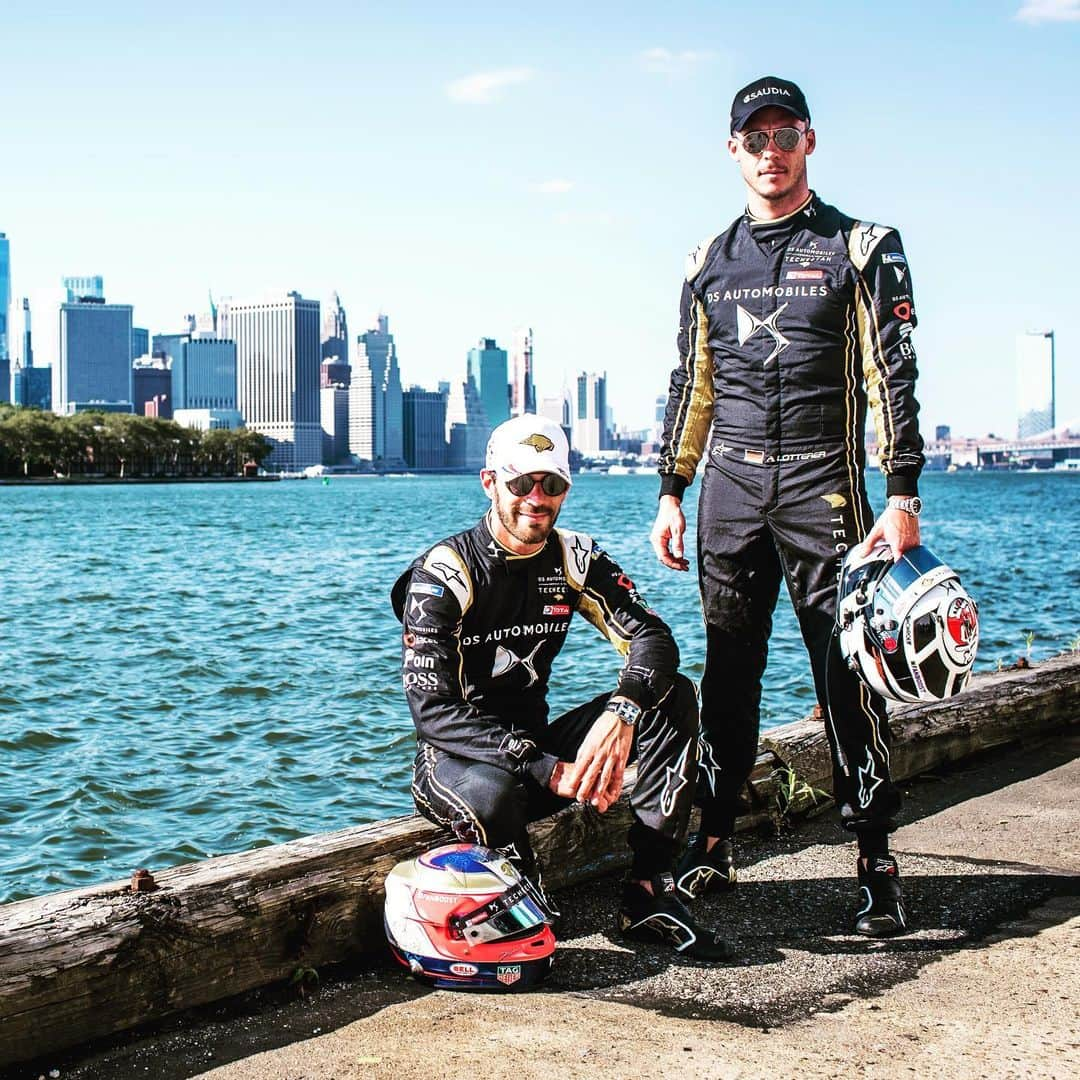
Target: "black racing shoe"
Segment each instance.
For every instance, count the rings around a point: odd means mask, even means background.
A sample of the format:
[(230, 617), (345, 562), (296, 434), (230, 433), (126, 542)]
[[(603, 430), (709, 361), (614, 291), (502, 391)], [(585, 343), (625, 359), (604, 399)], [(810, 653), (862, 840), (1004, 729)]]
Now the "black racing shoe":
[(699, 926), (677, 896), (673, 877), (669, 872), (651, 879), (652, 895), (638, 882), (628, 881), (624, 886), (619, 915), (619, 927), (624, 936), (635, 940), (662, 942), (685, 956), (704, 961), (716, 962), (730, 959), (733, 955), (733, 948), (718, 935)]
[(679, 898), (687, 903), (706, 893), (729, 891), (735, 887), (737, 879), (736, 870), (733, 865), (733, 845), (730, 839), (719, 840), (710, 851), (706, 850), (707, 837), (703, 834), (694, 834), (675, 871), (675, 880)]
[(886, 937), (905, 931), (908, 927), (896, 859), (887, 855), (870, 855), (867, 861), (869, 866), (864, 867), (862, 857), (858, 861), (858, 877), (860, 888), (860, 908), (856, 915), (855, 932), (870, 937)]

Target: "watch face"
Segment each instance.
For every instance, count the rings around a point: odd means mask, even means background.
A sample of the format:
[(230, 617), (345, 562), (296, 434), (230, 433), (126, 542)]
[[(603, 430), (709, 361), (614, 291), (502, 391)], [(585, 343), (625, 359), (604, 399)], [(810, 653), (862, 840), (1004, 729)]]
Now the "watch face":
[(921, 513), (922, 507), (922, 500), (917, 496), (910, 498), (909, 507), (911, 513), (917, 516)]

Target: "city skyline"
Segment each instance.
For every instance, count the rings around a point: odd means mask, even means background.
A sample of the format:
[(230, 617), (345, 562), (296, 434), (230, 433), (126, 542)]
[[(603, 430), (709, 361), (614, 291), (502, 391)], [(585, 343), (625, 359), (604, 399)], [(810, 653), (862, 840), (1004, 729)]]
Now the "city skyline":
[[(340, 292), (354, 311), (390, 310), (408, 377), (432, 386), (457, 370), (461, 345), (486, 332), (509, 346), (515, 327), (535, 328), (538, 402), (582, 371), (608, 370), (611, 405), (621, 422), (644, 427), (674, 363), (677, 298), (685, 252), (735, 218), (743, 204), (741, 184), (725, 148), (727, 111), (734, 88), (774, 67), (804, 85), (819, 136), (809, 181), (827, 202), (901, 229), (915, 282), (924, 431), (943, 423), (974, 435), (1013, 427), (1014, 339), (1033, 326), (1057, 331), (1059, 419), (1080, 415), (1080, 314), (1071, 298), (1071, 253), (1080, 243), (1077, 215), (1061, 212), (1062, 184), (1080, 162), (1080, 136), (1040, 102), (1068, 102), (1080, 35), (1080, 7), (1074, 2), (906, 5), (903, 14), (845, 1), (811, 12), (781, 1), (769, 17), (800, 50), (772, 62), (726, 44), (745, 27), (746, 12), (734, 3), (681, 3), (663, 11), (639, 5), (552, 5), (541, 14), (479, 5), (452, 13), (428, 4), (419, 17), (316, 0), (302, 21), (276, 1), (214, 5), (198, 0), (173, 13), (107, 0), (85, 14), (15, 11), (5, 22), (10, 90), (18, 96), (3, 138), (14, 168), (0, 182), (0, 228), (13, 238), (13, 293), (33, 297), (64, 272), (103, 272), (114, 296), (134, 305), (140, 326), (167, 327), (184, 297), (298, 288), (308, 297)], [(160, 78), (161, 50), (173, 42), (198, 42), (186, 80)], [(326, 25), (363, 59), (346, 70), (326, 62), (320, 39)], [(876, 65), (886, 50), (899, 61), (872, 93), (854, 57)], [(92, 124), (74, 125), (70, 105), (85, 86), (94, 86)], [(205, 138), (221, 117), (230, 117), (227, 139)], [(1053, 170), (1029, 149), (1053, 147)], [(71, 197), (72, 164), (78, 166), (78, 198)]]

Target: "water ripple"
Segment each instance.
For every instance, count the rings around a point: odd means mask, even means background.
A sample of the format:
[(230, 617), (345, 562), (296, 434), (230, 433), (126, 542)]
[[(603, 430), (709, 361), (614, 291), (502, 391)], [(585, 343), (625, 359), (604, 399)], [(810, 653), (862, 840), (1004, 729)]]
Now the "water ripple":
[[(386, 602), (391, 584), (416, 553), (443, 534), (471, 526), (486, 504), (474, 478), (439, 477), (373, 483), (176, 486), (0, 489), (0, 549), (9, 553), (4, 580), (4, 661), (0, 668), (0, 901), (124, 877), (142, 865), (155, 869), (409, 812), (414, 733), (400, 690), (400, 630)], [(1080, 635), (1080, 510), (1075, 477), (962, 475), (924, 478), (926, 542), (957, 567), (980, 603), (984, 637), (980, 668), (1057, 653)], [(581, 476), (566, 510), (566, 523), (595, 534), (667, 617), (681, 646), (684, 670), (695, 679), (702, 673), (703, 633), (694, 574), (671, 575), (652, 558), (646, 535), (655, 509), (655, 479)], [(784, 599), (777, 612), (763, 705), (764, 726), (806, 715), (815, 700), (798, 628)], [(570, 636), (551, 696), (552, 716), (613, 685), (621, 660), (582, 622)], [(986, 506), (994, 506), (994, 544), (985, 543)], [(694, 499), (687, 501), (689, 536), (694, 537)]]

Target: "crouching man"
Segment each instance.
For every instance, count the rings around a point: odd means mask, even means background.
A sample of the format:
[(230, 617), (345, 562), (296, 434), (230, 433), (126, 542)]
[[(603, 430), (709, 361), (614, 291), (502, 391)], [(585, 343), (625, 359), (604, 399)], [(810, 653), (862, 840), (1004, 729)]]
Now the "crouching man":
[[(412, 790), (419, 813), (464, 841), (503, 850), (526, 876), (538, 877), (526, 825), (577, 801), (605, 813), (621, 795), (626, 765), (636, 759), (639, 771), (631, 798), (633, 819), (628, 838), (633, 860), (619, 910), (619, 929), (631, 938), (659, 940), (696, 959), (719, 960), (730, 955), (727, 944), (699, 927), (676, 896), (671, 871), (690, 816), (697, 766), (697, 706), (692, 684), (678, 673), (678, 651), (667, 625), (644, 602), (629, 577), (588, 535), (554, 527), (571, 485), (566, 436), (557, 424), (528, 413), (498, 426), (491, 436), (480, 480), (491, 506), (475, 527), (443, 540), (419, 556), (393, 586), (392, 602), (403, 627), (403, 685), (419, 738)], [(546, 698), (552, 666), (577, 611), (625, 656), (616, 687), (549, 722)]]

